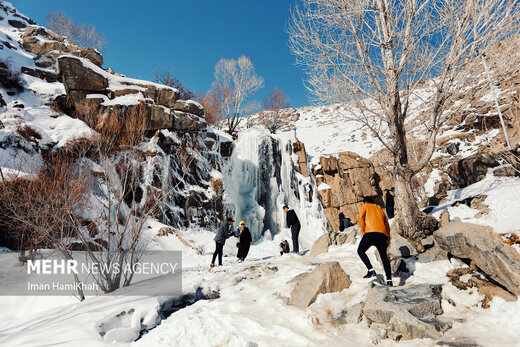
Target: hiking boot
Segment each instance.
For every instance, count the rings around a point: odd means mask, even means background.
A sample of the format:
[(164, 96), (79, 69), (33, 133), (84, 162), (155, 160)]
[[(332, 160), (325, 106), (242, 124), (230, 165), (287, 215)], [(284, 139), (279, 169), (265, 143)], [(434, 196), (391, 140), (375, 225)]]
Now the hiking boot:
[(386, 280), (386, 286), (393, 287), (393, 281), (391, 280)]
[(364, 278), (370, 278), (376, 276), (376, 274), (375, 270), (371, 269), (373, 270), (369, 270), (365, 276), (362, 277)]

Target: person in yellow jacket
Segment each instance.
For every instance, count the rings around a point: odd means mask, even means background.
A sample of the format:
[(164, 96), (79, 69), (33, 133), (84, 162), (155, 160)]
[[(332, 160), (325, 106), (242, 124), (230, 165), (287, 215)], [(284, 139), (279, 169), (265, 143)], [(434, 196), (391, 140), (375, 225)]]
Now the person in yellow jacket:
[(364, 203), (360, 210), (358, 218), (359, 223), (363, 236), (357, 251), (361, 259), (366, 266), (368, 271), (364, 278), (369, 278), (375, 276), (376, 273), (371, 264), (369, 259), (366, 254), (366, 251), (372, 246), (376, 247), (380, 255), (386, 275), (386, 283), (389, 287), (393, 285), (392, 280), (390, 263), (387, 254), (387, 250), (390, 240), (390, 227), (388, 223), (388, 219), (382, 209), (378, 207), (370, 197), (365, 197), (363, 201)]

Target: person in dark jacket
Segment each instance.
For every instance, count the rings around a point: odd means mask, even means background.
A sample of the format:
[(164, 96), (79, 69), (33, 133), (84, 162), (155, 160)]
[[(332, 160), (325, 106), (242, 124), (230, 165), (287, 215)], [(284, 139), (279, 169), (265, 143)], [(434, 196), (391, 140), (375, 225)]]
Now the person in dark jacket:
[(234, 220), (231, 218), (227, 218), (227, 221), (223, 222), (220, 226), (214, 239), (216, 245), (216, 249), (214, 253), (212, 258), (211, 267), (213, 267), (218, 254), (219, 266), (222, 266), (223, 249), (226, 239), (233, 235), (232, 227)]
[(350, 227), (354, 225), (353, 224), (350, 219), (345, 217), (342, 211), (339, 214), (339, 230), (340, 232), (345, 230), (345, 229)]
[(237, 256), (240, 262), (244, 261), (248, 254), (250, 247), (253, 243), (251, 234), (249, 230), (245, 225), (245, 221), (241, 221), (239, 227), (236, 229), (235, 234), (236, 237), (239, 237), (238, 251)]
[(293, 244), (293, 252), (295, 253), (299, 253), (299, 247), (298, 238), (301, 227), (300, 222), (294, 210), (289, 208), (286, 204), (283, 208), (283, 210), (286, 214), (286, 219), (287, 227), (291, 228), (291, 232)]
[(394, 216), (394, 206), (395, 204), (394, 197), (390, 191), (391, 190), (385, 189), (385, 194), (384, 194), (386, 210), (388, 218), (388, 219), (392, 219)]

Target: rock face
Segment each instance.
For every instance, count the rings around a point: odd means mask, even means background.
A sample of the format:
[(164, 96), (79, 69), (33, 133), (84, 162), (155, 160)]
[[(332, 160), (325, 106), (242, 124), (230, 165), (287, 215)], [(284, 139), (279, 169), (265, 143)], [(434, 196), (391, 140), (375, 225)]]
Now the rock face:
[(298, 157), (298, 166), (296, 170), (305, 177), (309, 177), (309, 174), (307, 166), (307, 157), (304, 145), (301, 141), (297, 141), (293, 143), (293, 151)]
[(510, 246), (504, 243), (497, 234), (494, 233), (491, 228), (467, 223), (463, 223), (458, 220), (454, 220), (435, 232), (433, 235), (437, 244), (441, 247), (457, 257), (470, 259), (485, 273), (512, 293), (520, 296), (520, 254)]
[(313, 172), (316, 178), (316, 183), (319, 188), (323, 182), (322, 189), (318, 188), (319, 197), (325, 209), (325, 213), (330, 227), (334, 231), (339, 230), (339, 222), (338, 218), (339, 212), (343, 212), (346, 218), (350, 218), (352, 222), (357, 222), (357, 216), (362, 203), (363, 197), (368, 196), (377, 197), (382, 195), (378, 183), (378, 176), (371, 162), (353, 152), (342, 152), (336, 157), (321, 157), (319, 165), (313, 168)]
[(320, 293), (328, 293), (337, 292), (350, 287), (351, 281), (338, 262), (332, 262), (319, 265), (310, 272), (300, 274), (287, 283), (294, 286), (292, 291), (288, 300), (289, 305), (305, 308), (312, 304)]
[(206, 130), (207, 124), (203, 118), (204, 112), (201, 105), (193, 101), (178, 100), (180, 94), (177, 89), (149, 82), (130, 79), (123, 77), (112, 75), (91, 63), (87, 60), (70, 55), (58, 57), (59, 75), (67, 93), (65, 112), (80, 117), (85, 112), (85, 108), (100, 115), (102, 119), (114, 116), (124, 119), (137, 107), (144, 107), (148, 119), (147, 130), (171, 129), (186, 132), (200, 132)]
[(442, 285), (417, 285), (406, 288), (393, 288), (377, 286), (369, 290), (363, 309), (364, 316), (368, 319), (371, 324), (383, 324), (386, 328), (387, 337), (397, 340), (404, 340), (420, 338), (426, 338), (437, 339), (442, 336), (442, 333), (450, 328), (450, 324), (436, 320), (436, 316), (443, 313), (441, 306), (441, 299)]

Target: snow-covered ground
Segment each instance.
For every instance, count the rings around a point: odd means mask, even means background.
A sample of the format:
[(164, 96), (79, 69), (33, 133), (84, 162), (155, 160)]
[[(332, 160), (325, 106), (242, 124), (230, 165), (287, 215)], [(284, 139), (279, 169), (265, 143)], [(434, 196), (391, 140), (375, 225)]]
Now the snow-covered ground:
[[(279, 242), (284, 239), (290, 240), (290, 230), (284, 229), (271, 240), (269, 236), (259, 239), (251, 248), (250, 254), (244, 263), (237, 263), (235, 239), (229, 239), (224, 250), (224, 266), (208, 270), (214, 248), (213, 233), (205, 229), (188, 229), (181, 232), (181, 237), (203, 253), (183, 244), (176, 235), (158, 236), (157, 231), (165, 225), (152, 221), (146, 224), (143, 239), (149, 250), (182, 250), (183, 258), (182, 284), (184, 294), (195, 293), (199, 287), (203, 293), (218, 292), (219, 298), (199, 301), (172, 314), (162, 321), (159, 312), (162, 305), (173, 300), (169, 296), (129, 296), (133, 286), (168, 287), (172, 278), (160, 277), (145, 283), (136, 283), (120, 291), (126, 295), (89, 297), (81, 303), (75, 297), (14, 297), (0, 296), (1, 313), (0, 344), (19, 346), (61, 345), (92, 346), (114, 343), (118, 345), (163, 346), (294, 346), (326, 344), (332, 346), (354, 345), (359, 346), (371, 345), (370, 330), (365, 320), (358, 324), (338, 324), (336, 320), (343, 311), (364, 300), (371, 282), (362, 278), (366, 271), (356, 252), (357, 245), (330, 246), (329, 252), (314, 258), (307, 252), (302, 256), (291, 254), (279, 255)], [(413, 273), (404, 283), (395, 277), (393, 282), (401, 285), (424, 284), (443, 284), (443, 318), (453, 321), (453, 326), (444, 337), (470, 337), (483, 346), (519, 346), (518, 336), (520, 301), (511, 303), (495, 297), (487, 310), (480, 307), (483, 296), (472, 290), (460, 290), (451, 285), (446, 274), (449, 270), (467, 265), (454, 259), (422, 264), (411, 259), (408, 264)], [(446, 208), (452, 217), (459, 217), (464, 221), (492, 226), (497, 232), (518, 231), (520, 203), (520, 178), (495, 177), (491, 170), (485, 179), (466, 188), (448, 192), (448, 202), (433, 213), (437, 216)], [(351, 287), (338, 293), (320, 294), (316, 302), (304, 310), (287, 305), (283, 299), (290, 291), (287, 282), (298, 274), (309, 270), (319, 262), (338, 261), (352, 281)], [(7, 282), (23, 270), (16, 260), (16, 253), (0, 253), (0, 279)], [(477, 212), (464, 205), (452, 207), (451, 203), (465, 198), (484, 194), (488, 196), (485, 202), (492, 212), (480, 218), (474, 218)], [(436, 340), (412, 340), (397, 343), (406, 346), (435, 346)], [(375, 255), (375, 249), (370, 249), (369, 255), (379, 274), (384, 272)], [(383, 340), (380, 344), (384, 346), (398, 344), (392, 340)], [(145, 329), (150, 330), (138, 339), (140, 332)]]
[[(308, 346), (322, 344), (333, 346), (355, 345), (362, 346), (371, 345), (370, 334), (366, 321), (356, 324), (339, 325), (333, 320), (339, 317), (342, 311), (364, 300), (371, 282), (362, 278), (366, 270), (356, 254), (356, 245), (331, 246), (329, 252), (315, 258), (290, 254), (278, 255), (278, 243), (286, 234), (255, 244), (245, 262), (238, 264), (231, 251), (224, 259), (224, 266), (208, 271), (214, 243), (205, 236), (195, 241), (206, 249), (203, 255), (192, 254), (188, 251), (183, 252), (183, 289), (185, 293), (194, 293), (199, 286), (205, 292), (217, 291), (220, 298), (199, 301), (174, 313), (134, 343), (138, 346)], [(146, 326), (152, 329), (159, 320), (157, 313), (161, 304), (167, 301), (168, 297), (98, 296), (79, 302), (71, 297), (0, 297), (2, 325), (0, 329), (0, 344), (15, 346), (32, 346), (49, 345), (100, 346), (110, 343), (125, 345), (138, 337), (141, 329)], [(414, 272), (405, 285), (427, 283), (443, 284), (443, 317), (455, 321), (453, 327), (445, 336), (472, 337), (482, 346), (517, 345), (520, 301), (513, 303), (494, 298), (489, 309), (478, 307), (483, 297), (475, 291), (462, 291), (450, 285), (445, 273), (451, 269), (467, 266), (460, 262), (444, 260), (425, 264), (413, 263)], [(309, 270), (317, 263), (338, 260), (353, 284), (342, 292), (320, 295), (315, 303), (305, 310), (289, 306), (283, 300), (290, 290), (286, 283), (296, 275)], [(4, 278), (10, 276), (9, 259), (13, 258), (13, 253), (0, 255), (1, 271)], [(434, 346), (436, 342), (431, 340), (399, 341), (402, 346)], [(383, 272), (372, 249), (368, 252), (379, 274)], [(148, 283), (151, 287), (168, 285), (162, 277)], [(175, 246), (174, 234), (158, 240)], [(395, 345), (393, 340), (384, 340), (381, 345)], [(185, 236), (195, 238), (201, 232), (195, 231)], [(449, 302), (449, 298), (458, 304), (454, 307)], [(234, 245), (233, 240), (228, 240), (227, 245)], [(400, 283), (396, 277), (393, 282)]]

